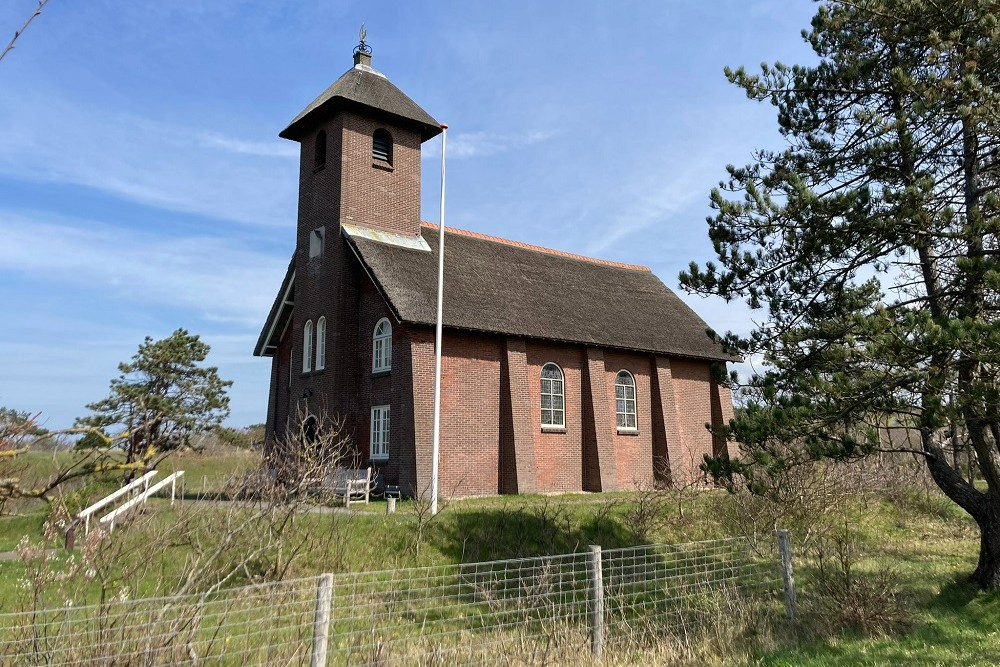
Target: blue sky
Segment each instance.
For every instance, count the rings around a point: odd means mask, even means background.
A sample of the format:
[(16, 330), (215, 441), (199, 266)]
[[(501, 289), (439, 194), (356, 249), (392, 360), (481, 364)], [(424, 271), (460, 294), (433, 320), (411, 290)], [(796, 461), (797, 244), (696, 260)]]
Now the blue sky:
[[(265, 421), (270, 360), (251, 357), (254, 343), (292, 251), (296, 216), (297, 145), (276, 135), (310, 101), (349, 68), (359, 26), (366, 22), (374, 66), (436, 118), (449, 124), (447, 224), (602, 258), (649, 265), (672, 289), (687, 262), (712, 259), (705, 220), (710, 189), (725, 175), (725, 164), (747, 162), (753, 148), (779, 146), (774, 114), (725, 81), (723, 66), (810, 59), (800, 34), (816, 8), (809, 0), (670, 0), (662, 2), (283, 2), (244, 0), (128, 2), (51, 0), (0, 66), (0, 301), (5, 315), (0, 334), (0, 405), (41, 413), (49, 428), (68, 427), (87, 403), (104, 397), (118, 362), (129, 359), (145, 335), (162, 338), (180, 326), (200, 335), (213, 347), (209, 359), (233, 383), (231, 425)], [(681, 295), (717, 330), (748, 330), (752, 315), (738, 305)], [(437, 222), (439, 139), (424, 144), (423, 219)], [(32, 0), (8, 0), (0, 5), (0, 40), (4, 44), (37, 4)]]

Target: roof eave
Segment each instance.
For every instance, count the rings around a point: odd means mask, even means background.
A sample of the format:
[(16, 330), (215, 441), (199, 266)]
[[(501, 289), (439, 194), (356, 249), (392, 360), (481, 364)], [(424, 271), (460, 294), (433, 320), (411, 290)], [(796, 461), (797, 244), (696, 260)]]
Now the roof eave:
[[(272, 356), (277, 347), (284, 327), (279, 325), (288, 318), (290, 318), (294, 307), (294, 300), (290, 298), (294, 285), (295, 274), (294, 257), (290, 263), (283, 280), (254, 349), (254, 356)], [(278, 340), (272, 343), (276, 334), (278, 335)]]
[[(443, 328), (458, 331), (462, 331), (524, 339), (575, 345), (627, 352), (719, 362), (738, 363), (742, 361), (741, 357), (728, 355), (721, 351), (716, 355), (705, 353), (672, 350), (668, 351), (639, 347), (607, 344), (598, 342), (547, 337), (533, 334), (511, 333), (489, 329), (455, 325), (446, 323)], [(433, 327), (436, 323), (415, 319), (403, 318), (398, 321), (413, 325)]]
[(278, 137), (295, 141), (300, 141), (308, 131), (308, 127), (333, 117), (341, 110), (350, 110), (363, 111), (373, 117), (389, 121), (402, 126), (412, 128), (419, 132), (422, 143), (442, 133), (442, 128), (438, 125), (427, 123), (355, 101), (338, 95), (328, 99), (305, 115), (295, 120), (279, 133)]

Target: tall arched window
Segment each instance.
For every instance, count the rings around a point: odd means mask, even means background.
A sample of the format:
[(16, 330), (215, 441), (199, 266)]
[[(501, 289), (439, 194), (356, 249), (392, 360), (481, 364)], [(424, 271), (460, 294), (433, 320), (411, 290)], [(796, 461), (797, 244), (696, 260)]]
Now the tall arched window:
[(548, 363), (543, 366), (541, 373), (541, 426), (550, 426), (565, 427), (564, 389), (563, 373), (555, 363)]
[(324, 315), (317, 320), (316, 329), (316, 357), (315, 370), (322, 370), (325, 368), (326, 346), (326, 320)]
[(374, 131), (372, 138), (372, 157), (373, 159), (387, 162), (391, 164), (393, 157), (393, 147), (392, 138), (389, 132), (381, 128)]
[(325, 130), (320, 130), (317, 134), (314, 149), (314, 169), (319, 169), (325, 166), (327, 149), (327, 134)]
[(310, 320), (305, 323), (303, 331), (303, 341), (302, 368), (303, 372), (310, 372), (312, 368), (313, 340), (313, 322)]
[(635, 382), (634, 377), (626, 370), (621, 370), (616, 377), (615, 392), (617, 425), (618, 429), (631, 430), (637, 429)]
[(392, 329), (391, 324), (387, 318), (383, 318), (376, 324), (373, 334), (372, 361), (372, 371), (375, 372), (387, 371), (391, 369), (392, 357)]

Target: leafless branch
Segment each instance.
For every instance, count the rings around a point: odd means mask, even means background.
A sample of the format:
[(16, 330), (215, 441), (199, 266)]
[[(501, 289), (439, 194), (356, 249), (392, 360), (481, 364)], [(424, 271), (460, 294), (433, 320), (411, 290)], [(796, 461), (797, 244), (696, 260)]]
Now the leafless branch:
[(47, 4), (48, 0), (39, 0), (37, 8), (34, 11), (24, 23), (20, 29), (15, 32), (13, 37), (9, 43), (0, 55), (0, 62), (11, 51), (14, 49), (17, 40), (35, 18), (41, 14), (43, 8)]

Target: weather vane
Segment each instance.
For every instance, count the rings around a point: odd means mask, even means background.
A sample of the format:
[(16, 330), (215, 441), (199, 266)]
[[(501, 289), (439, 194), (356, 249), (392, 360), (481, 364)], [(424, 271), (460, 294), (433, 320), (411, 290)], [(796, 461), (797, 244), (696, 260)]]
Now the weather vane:
[(365, 24), (362, 23), (359, 33), (359, 44), (354, 49), (354, 53), (371, 53), (371, 47), (367, 45), (365, 40), (367, 35)]

